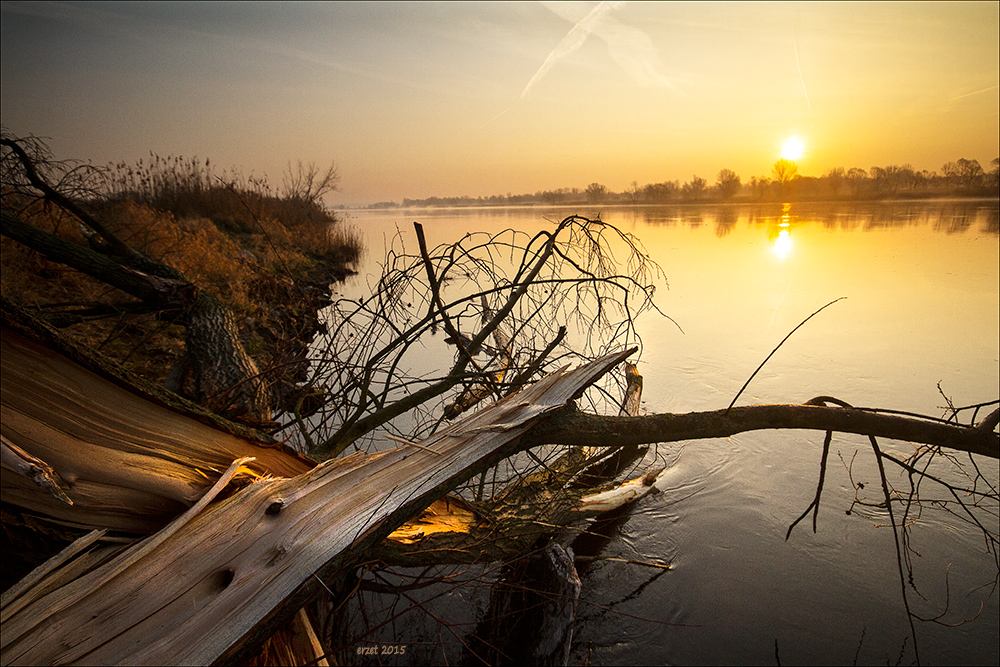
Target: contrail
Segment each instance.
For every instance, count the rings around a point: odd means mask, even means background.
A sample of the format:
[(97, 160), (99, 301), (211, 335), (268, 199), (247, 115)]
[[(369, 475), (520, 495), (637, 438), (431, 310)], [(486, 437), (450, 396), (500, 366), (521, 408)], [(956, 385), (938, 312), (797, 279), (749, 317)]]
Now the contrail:
[(557, 60), (566, 56), (580, 48), (591, 33), (597, 20), (613, 8), (619, 7), (622, 3), (601, 1), (589, 13), (577, 22), (569, 32), (551, 52), (538, 70), (526, 85), (522, 92), (521, 97), (523, 99), (536, 82), (540, 80), (552, 67)]
[(951, 98), (950, 101), (952, 101), (994, 90), (1000, 87), (1000, 85), (995, 85), (979, 90), (965, 94), (956, 96)]
[[(651, 39), (641, 30), (622, 24), (609, 15), (609, 11), (623, 7), (627, 3), (601, 1), (582, 18), (576, 21), (571, 29), (548, 56), (520, 94), (523, 99), (537, 82), (547, 74), (557, 61), (579, 49), (590, 35), (594, 34), (606, 43), (613, 60), (639, 83), (644, 86), (665, 85), (672, 88), (671, 82), (658, 71), (659, 61)], [(575, 20), (561, 3), (545, 3), (546, 7), (564, 19)]]
[(505, 114), (510, 111), (511, 107), (508, 107), (482, 125), (479, 129), (481, 130), (485, 128), (492, 123), (497, 120)]
[(797, 46), (797, 42), (793, 41), (793, 45), (795, 53), (797, 67), (799, 73), (804, 95), (808, 106), (810, 112), (811, 110), (811, 103), (809, 99), (801, 68)]

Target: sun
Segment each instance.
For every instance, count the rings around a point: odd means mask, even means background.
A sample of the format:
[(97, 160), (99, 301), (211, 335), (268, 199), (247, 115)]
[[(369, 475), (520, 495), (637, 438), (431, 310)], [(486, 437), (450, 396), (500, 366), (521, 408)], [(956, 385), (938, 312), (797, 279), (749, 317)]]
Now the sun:
[(802, 157), (804, 150), (804, 145), (801, 139), (796, 136), (792, 136), (785, 141), (782, 147), (782, 151), (781, 158), (789, 160), (796, 161)]

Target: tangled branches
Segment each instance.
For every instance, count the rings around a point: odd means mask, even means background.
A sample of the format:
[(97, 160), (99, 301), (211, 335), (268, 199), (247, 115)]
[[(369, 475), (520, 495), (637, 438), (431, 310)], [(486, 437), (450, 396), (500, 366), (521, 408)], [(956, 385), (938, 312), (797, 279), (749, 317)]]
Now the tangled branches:
[[(906, 458), (884, 450), (874, 435), (868, 435), (878, 469), (881, 494), (879, 500), (870, 500), (862, 494), (867, 484), (854, 478), (853, 456), (850, 464), (844, 463), (856, 492), (847, 515), (860, 506), (874, 517), (885, 515), (893, 532), (900, 589), (909, 625), (915, 661), (921, 663), (915, 622), (928, 622), (946, 625), (958, 625), (972, 619), (949, 620), (950, 600), (946, 598), (941, 612), (917, 613), (913, 594), (928, 605), (930, 600), (920, 591), (914, 572), (915, 558), (920, 555), (913, 543), (913, 529), (922, 519), (926, 508), (942, 510), (981, 533), (986, 551), (992, 555), (996, 568), (988, 586), (994, 589), (1000, 582), (1000, 530), (1000, 494), (996, 485), (981, 467), (985, 462), (970, 452), (956, 452), (937, 445), (920, 445)], [(977, 421), (981, 409), (995, 405), (1000, 401), (957, 407), (942, 393), (948, 404), (948, 417), (933, 421), (989, 431), (995, 429), (1000, 411), (994, 410), (987, 418)], [(811, 504), (788, 528), (786, 541), (796, 525), (812, 511), (815, 531), (833, 431), (826, 431), (816, 495)], [(843, 408), (854, 409), (847, 402), (823, 395), (808, 402), (814, 405), (833, 404)], [(901, 471), (902, 484), (894, 484), (886, 469), (890, 465)], [(961, 414), (966, 414), (970, 417), (963, 421)]]
[[(599, 220), (570, 215), (551, 230), (531, 236), (510, 229), (496, 234), (470, 233), (456, 243), (427, 251), (422, 228), (416, 225), (421, 252), (408, 253), (400, 240), (388, 255), (382, 277), (363, 297), (339, 299), (328, 311), (328, 334), (314, 344), (313, 377), (326, 392), (327, 407), (308, 423), (299, 417), (299, 434), (312, 454), (332, 458), (351, 446), (363, 448), (359, 438), (381, 428), (397, 437), (416, 439), (429, 435), (444, 421), (444, 394), (461, 385), (467, 391), (447, 411), (452, 417), (487, 395), (501, 397), (559, 365), (594, 357), (607, 350), (641, 343), (633, 325), (635, 317), (648, 310), (659, 312), (652, 300), (656, 282), (665, 282), (662, 271), (647, 255), (637, 239)], [(453, 344), (457, 350), (454, 365), (445, 374), (420, 367), (425, 348)], [(408, 414), (405, 426), (397, 419)]]

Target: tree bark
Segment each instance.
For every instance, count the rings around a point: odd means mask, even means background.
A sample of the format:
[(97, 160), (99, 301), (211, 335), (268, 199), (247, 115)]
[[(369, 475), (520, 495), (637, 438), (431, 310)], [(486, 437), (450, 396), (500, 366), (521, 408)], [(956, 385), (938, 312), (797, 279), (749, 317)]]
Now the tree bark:
[(114, 560), (47, 594), (45, 578), (18, 598), (4, 600), (3, 660), (10, 664), (90, 662), (106, 664), (204, 664), (233, 657), (240, 643), (268, 637), (302, 606), (295, 593), (320, 569), (340, 569), (440, 496), (511, 454), (526, 433), (623, 359), (626, 353), (610, 354), (574, 370), (558, 372), (426, 439), (420, 448), (403, 447), (374, 455), (334, 459), (294, 478), (262, 480), (215, 504), (208, 504), (248, 461), (236, 459), (208, 494), (159, 533), (119, 554)]
[(1000, 458), (1000, 436), (993, 431), (996, 423), (992, 414), (975, 427), (941, 423), (856, 408), (829, 407), (805, 404), (797, 405), (778, 404), (736, 407), (726, 410), (677, 414), (668, 413), (633, 417), (612, 417), (584, 413), (572, 405), (564, 409), (533, 431), (524, 444), (528, 447), (544, 444), (558, 444), (592, 446), (606, 446), (610, 441), (620, 446), (712, 438), (724, 438), (742, 432), (766, 429), (799, 429), (843, 432), (915, 442), (973, 453), (995, 459)]
[(256, 364), (243, 347), (233, 315), (217, 298), (200, 290), (186, 316), (186, 347), (189, 361), (193, 367), (196, 391), (199, 401), (211, 410), (227, 417), (253, 424), (268, 424), (271, 416), (271, 395), (261, 378)]

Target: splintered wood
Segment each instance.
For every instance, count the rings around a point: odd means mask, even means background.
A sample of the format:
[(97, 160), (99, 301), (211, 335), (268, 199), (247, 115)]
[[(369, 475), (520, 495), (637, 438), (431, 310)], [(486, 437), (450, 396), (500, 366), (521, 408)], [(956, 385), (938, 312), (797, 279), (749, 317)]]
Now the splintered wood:
[[(72, 523), (86, 525), (111, 501), (115, 526), (128, 525), (127, 514), (165, 516), (173, 506), (189, 507), (163, 529), (74, 580), (41, 592), (31, 585), (12, 599), (4, 598), (2, 656), (3, 664), (209, 664), (225, 654), (315, 573), (351, 549), (381, 539), (472, 475), (476, 466), (512, 452), (520, 438), (551, 411), (560, 409), (629, 353), (610, 354), (573, 371), (562, 370), (420, 442), (422, 449), (406, 446), (373, 455), (353, 455), (298, 472), (277, 460), (248, 459), (248, 451), (264, 449), (233, 441), (188, 418), (155, 405), (89, 377), (81, 387), (56, 357), (4, 332), (3, 435), (62, 474), (73, 465), (77, 483), (65, 490), (75, 503), (69, 506), (23, 479), (18, 494), (33, 493), (86, 518)], [(204, 461), (206, 481), (195, 477), (188, 466), (157, 455), (163, 438)], [(90, 457), (105, 457), (102, 464), (87, 467), (85, 459), (65, 460), (65, 448), (80, 448)], [(239, 478), (255, 480), (225, 498), (224, 487)], [(144, 476), (150, 469), (161, 483), (151, 492)], [(218, 463), (223, 452), (230, 452), (227, 465)], [(4, 471), (5, 499), (10, 475)], [(48, 577), (43, 573), (36, 585), (44, 585)], [(109, 481), (109, 466), (118, 476)], [(19, 355), (32, 361), (15, 363)]]
[[(142, 534), (158, 529), (196, 502), (236, 458), (255, 458), (242, 475), (246, 481), (271, 476), (291, 477), (307, 471), (314, 464), (283, 449), (245, 440), (191, 419), (111, 382), (63, 356), (5, 327), (2, 331), (2, 382), (0, 386), (0, 430), (5, 444), (2, 502), (49, 516), (67, 524), (88, 529), (106, 528)], [(8, 458), (20, 451), (52, 468), (55, 490), (15, 472), (16, 466), (7, 467)]]

